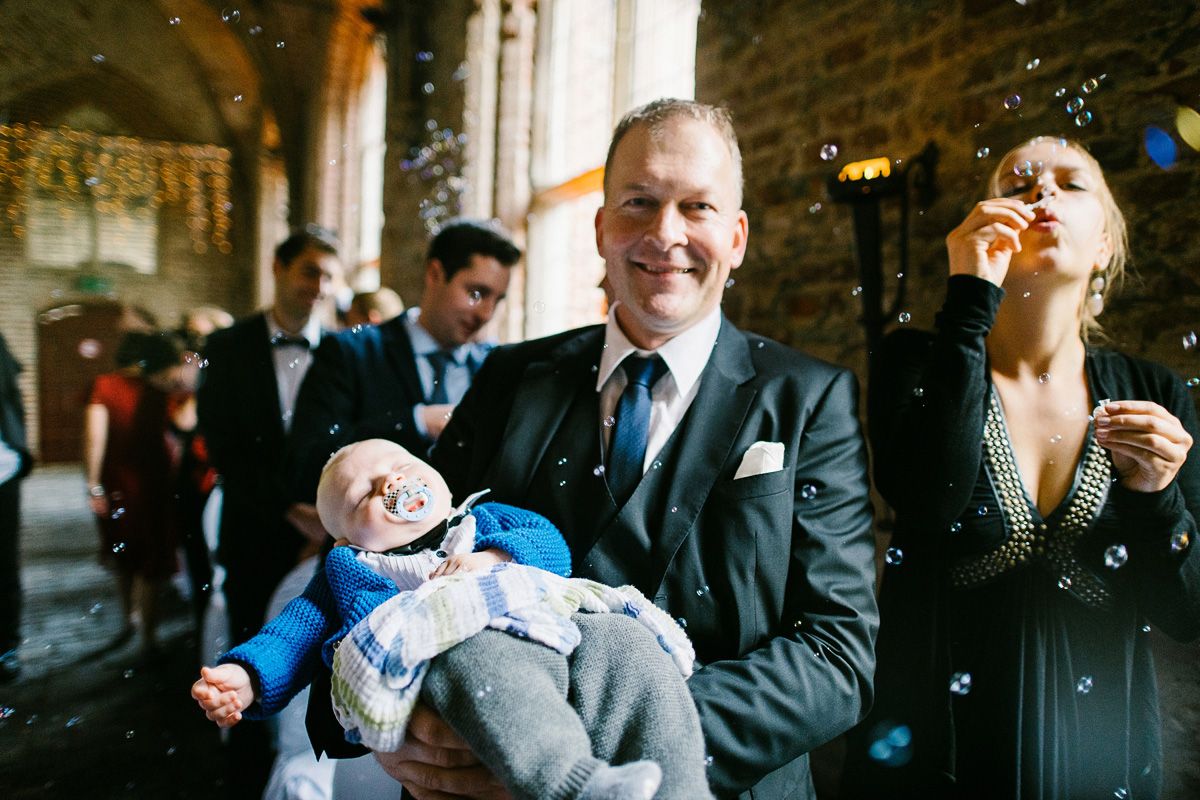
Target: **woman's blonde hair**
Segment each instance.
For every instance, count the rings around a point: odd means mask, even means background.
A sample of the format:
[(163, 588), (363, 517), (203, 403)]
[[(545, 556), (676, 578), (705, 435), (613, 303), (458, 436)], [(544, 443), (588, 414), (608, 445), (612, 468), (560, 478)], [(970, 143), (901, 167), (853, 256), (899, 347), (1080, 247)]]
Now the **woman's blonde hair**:
[[(1110, 238), (1111, 255), (1107, 264), (1099, 273), (1106, 280), (1101, 295), (1106, 302), (1111, 294), (1121, 285), (1125, 277), (1125, 269), (1128, 259), (1128, 242), (1126, 221), (1105, 179), (1102, 167), (1080, 142), (1063, 137), (1047, 136), (1037, 136), (1013, 148), (1003, 156), (989, 178), (988, 187), (989, 196), (1001, 196), (1001, 180), (1011, 168), (1010, 160), (1017, 151), (1028, 146), (1049, 142), (1055, 143), (1062, 147), (1072, 149), (1081, 156), (1096, 178), (1095, 193), (1099, 199), (1104, 217), (1104, 231)], [(1092, 337), (1103, 335), (1102, 327), (1088, 308), (1087, 297), (1091, 292), (1090, 285), (1081, 301), (1081, 335), (1086, 343)]]

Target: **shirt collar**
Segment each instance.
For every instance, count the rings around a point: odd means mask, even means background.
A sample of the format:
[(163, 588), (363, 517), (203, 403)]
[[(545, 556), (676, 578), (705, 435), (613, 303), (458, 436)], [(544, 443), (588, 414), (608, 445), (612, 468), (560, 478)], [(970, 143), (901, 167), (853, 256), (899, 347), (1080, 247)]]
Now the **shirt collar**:
[[(308, 341), (310, 349), (314, 349), (319, 345), (321, 336), (321, 327), (319, 319), (315, 315), (311, 315), (305, 325), (296, 335)], [(276, 321), (273, 310), (269, 310), (265, 315), (268, 329), (269, 339), (279, 335), (292, 336), (289, 332), (285, 331)]]
[(444, 351), (442, 347), (424, 327), (419, 323), (419, 319), (421, 311), (419, 307), (414, 307), (407, 310), (404, 314), (404, 321), (414, 353), (420, 357), (426, 357), (435, 352), (447, 352), (453, 362), (460, 365), (464, 363), (470, 350), (470, 343), (464, 344), (448, 351)]
[(610, 308), (605, 330), (605, 343), (598, 372), (596, 390), (600, 391), (621, 362), (632, 352), (645, 357), (656, 352), (666, 364), (680, 395), (686, 395), (698, 380), (707, 363), (718, 336), (721, 322), (721, 312), (719, 306), (691, 327), (672, 338), (655, 351), (641, 350), (631, 343), (620, 327), (615, 314), (617, 303)]

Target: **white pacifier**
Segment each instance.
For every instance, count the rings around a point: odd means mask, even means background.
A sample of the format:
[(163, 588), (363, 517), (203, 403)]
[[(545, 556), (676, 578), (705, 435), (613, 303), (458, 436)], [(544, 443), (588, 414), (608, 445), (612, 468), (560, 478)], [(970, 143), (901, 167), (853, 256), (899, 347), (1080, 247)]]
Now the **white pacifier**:
[(434, 507), (434, 496), (432, 490), (423, 483), (411, 484), (405, 481), (397, 488), (391, 490), (386, 493), (383, 502), (384, 507), (387, 512), (406, 521), (413, 522), (422, 520), (432, 512)]

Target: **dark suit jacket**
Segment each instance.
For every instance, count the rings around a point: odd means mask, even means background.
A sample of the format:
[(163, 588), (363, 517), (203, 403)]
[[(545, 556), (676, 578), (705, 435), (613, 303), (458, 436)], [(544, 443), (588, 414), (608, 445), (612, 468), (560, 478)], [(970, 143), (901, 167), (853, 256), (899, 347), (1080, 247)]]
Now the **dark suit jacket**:
[[(215, 331), (206, 341), (205, 356), (208, 362), (198, 394), (199, 423), (213, 464), (222, 477), (223, 499), (217, 559), (233, 574), (262, 569), (265, 580), (276, 580), (294, 565), (304, 537), (283, 519), (288, 503), (283, 481), (284, 431), (266, 316), (261, 312), (223, 330)], [(275, 577), (267, 578), (268, 569)]]
[(12, 354), (4, 338), (0, 335), (0, 438), (21, 456), (21, 468), (17, 477), (25, 477), (32, 468), (32, 458), (27, 446), (24, 403), (17, 381), (17, 377), (23, 368)]
[[(689, 679), (711, 757), (710, 780), (717, 795), (780, 799), (813, 796), (806, 753), (851, 727), (870, 705), (877, 612), (873, 591), (874, 553), (866, 452), (856, 413), (857, 383), (851, 374), (724, 322), (692, 407), (628, 503), (617, 511), (597, 470), (601, 451), (595, 367), (600, 359), (604, 328), (593, 327), (495, 350), (484, 365), (433, 452), (432, 459), (458, 497), (488, 486), (493, 499), (540, 511), (561, 528), (571, 548), (576, 574), (611, 584), (632, 583), (685, 624), (703, 668)], [(745, 452), (756, 441), (784, 443), (784, 470), (733, 480)]]
[[(423, 458), (433, 442), (418, 431), (414, 419), (414, 406), (424, 402), (424, 393), (416, 365), (414, 351), (402, 315), (378, 326), (365, 326), (324, 338), (300, 391), (293, 421), (287, 471), (293, 500), (313, 502), (320, 473), (330, 454), (346, 444), (371, 438), (382, 438), (394, 441)], [(479, 367), (488, 348), (479, 345), (468, 358), (468, 367), (473, 371)]]

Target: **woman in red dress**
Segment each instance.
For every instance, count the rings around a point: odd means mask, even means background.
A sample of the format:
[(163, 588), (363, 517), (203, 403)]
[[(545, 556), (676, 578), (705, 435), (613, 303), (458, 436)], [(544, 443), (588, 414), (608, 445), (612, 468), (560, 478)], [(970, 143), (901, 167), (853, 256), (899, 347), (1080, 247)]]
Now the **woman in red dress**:
[(140, 617), (143, 653), (153, 654), (157, 646), (158, 596), (163, 583), (178, 569), (176, 520), (173, 498), (179, 454), (171, 420), (187, 410), (191, 397), (185, 384), (181, 345), (168, 334), (134, 333), (127, 335), (118, 352), (118, 371), (97, 376), (85, 414), (85, 459), (91, 508), (97, 517), (101, 541), (101, 561), (115, 571), (125, 624), (117, 641), (126, 641), (134, 632), (134, 611)]

